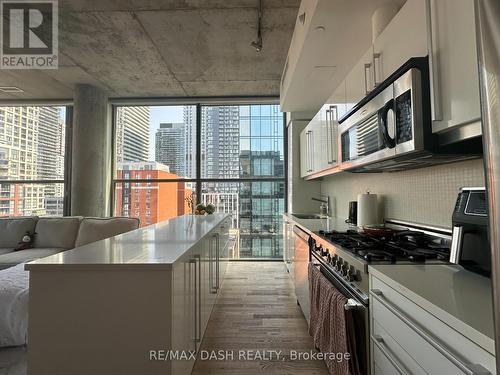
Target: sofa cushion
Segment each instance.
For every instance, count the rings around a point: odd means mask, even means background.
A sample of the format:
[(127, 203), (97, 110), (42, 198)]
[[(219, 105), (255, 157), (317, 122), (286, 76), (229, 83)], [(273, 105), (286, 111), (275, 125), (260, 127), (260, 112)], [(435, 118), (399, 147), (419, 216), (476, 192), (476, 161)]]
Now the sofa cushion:
[(38, 220), (35, 230), (36, 234), (33, 248), (60, 248), (69, 249), (74, 248), (74, 246), (80, 223), (82, 218), (80, 217), (43, 217)]
[(138, 228), (140, 223), (139, 219), (135, 218), (116, 217), (114, 218), (83, 218), (79, 230), (76, 242), (75, 247), (83, 246), (83, 245), (101, 240), (121, 234)]
[(22, 238), (26, 232), (34, 233), (38, 218), (36, 217), (10, 217), (8, 218), (0, 218), (0, 248), (9, 248), (13, 249), (17, 247)]
[(8, 253), (6, 254), (0, 255), (0, 268), (5, 268), (4, 265), (14, 265), (19, 263), (26, 262), (45, 257), (67, 250), (68, 249), (62, 248), (33, 248), (35, 249), (30, 249)]
[(6, 254), (14, 251), (13, 250), (12, 248), (11, 248), (0, 248), (0, 255)]

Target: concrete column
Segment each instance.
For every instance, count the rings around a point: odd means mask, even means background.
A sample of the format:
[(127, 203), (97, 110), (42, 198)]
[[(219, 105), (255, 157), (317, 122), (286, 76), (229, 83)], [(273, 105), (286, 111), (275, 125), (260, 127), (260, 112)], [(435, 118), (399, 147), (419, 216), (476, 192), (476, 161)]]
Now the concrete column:
[(75, 87), (73, 115), (71, 194), (71, 215), (104, 217), (110, 215), (110, 195), (112, 172), (112, 134), (111, 111), (107, 95), (100, 89), (93, 86), (80, 84)]

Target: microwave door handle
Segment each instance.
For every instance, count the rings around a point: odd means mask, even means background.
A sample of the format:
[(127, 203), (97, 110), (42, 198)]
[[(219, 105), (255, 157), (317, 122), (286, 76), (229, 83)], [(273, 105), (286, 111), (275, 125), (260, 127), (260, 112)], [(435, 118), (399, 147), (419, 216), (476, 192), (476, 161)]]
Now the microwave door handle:
[(379, 110), (378, 115), (379, 128), (381, 133), (384, 146), (391, 149), (395, 147), (396, 145), (395, 139), (390, 137), (388, 130), (388, 113), (390, 109), (394, 110), (394, 99), (391, 99), (385, 104), (383, 108)]
[(457, 226), (453, 227), (452, 237), (452, 241), (450, 255), (450, 263), (459, 264), (460, 262), (462, 247), (463, 231), (463, 227), (461, 226)]

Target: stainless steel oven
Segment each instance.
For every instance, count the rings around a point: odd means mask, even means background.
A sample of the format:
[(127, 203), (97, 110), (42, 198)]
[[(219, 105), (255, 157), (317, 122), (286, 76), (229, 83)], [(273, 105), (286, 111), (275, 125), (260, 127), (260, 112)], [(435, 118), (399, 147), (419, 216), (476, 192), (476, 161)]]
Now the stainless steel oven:
[(348, 299), (348, 301), (345, 306), (345, 310), (351, 310), (353, 319), (356, 347), (356, 356), (358, 360), (359, 369), (361, 374), (369, 374), (369, 316), (368, 299), (364, 298), (363, 294), (358, 293), (352, 286), (334, 272), (332, 270), (325, 261), (319, 254), (311, 250), (311, 262), (320, 268), (322, 274), (331, 282), (334, 287)]

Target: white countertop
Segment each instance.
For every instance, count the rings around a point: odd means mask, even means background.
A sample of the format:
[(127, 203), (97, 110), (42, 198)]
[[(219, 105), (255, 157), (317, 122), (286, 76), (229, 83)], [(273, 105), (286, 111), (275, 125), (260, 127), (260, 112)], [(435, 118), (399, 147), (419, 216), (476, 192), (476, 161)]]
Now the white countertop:
[(468, 271), (457, 265), (407, 265), (374, 265), (369, 267), (369, 273), (383, 281), (438, 318), (494, 355), (495, 351), (494, 342), (495, 333), (494, 329), (491, 280)]
[(229, 216), (226, 214), (216, 214), (205, 216), (197, 216), (187, 215), (178, 217), (113, 237), (27, 263), (24, 269), (29, 270), (72, 268), (83, 268), (87, 269), (106, 268), (110, 266), (153, 268), (170, 268), (175, 261), (200, 241), (213, 229)]

